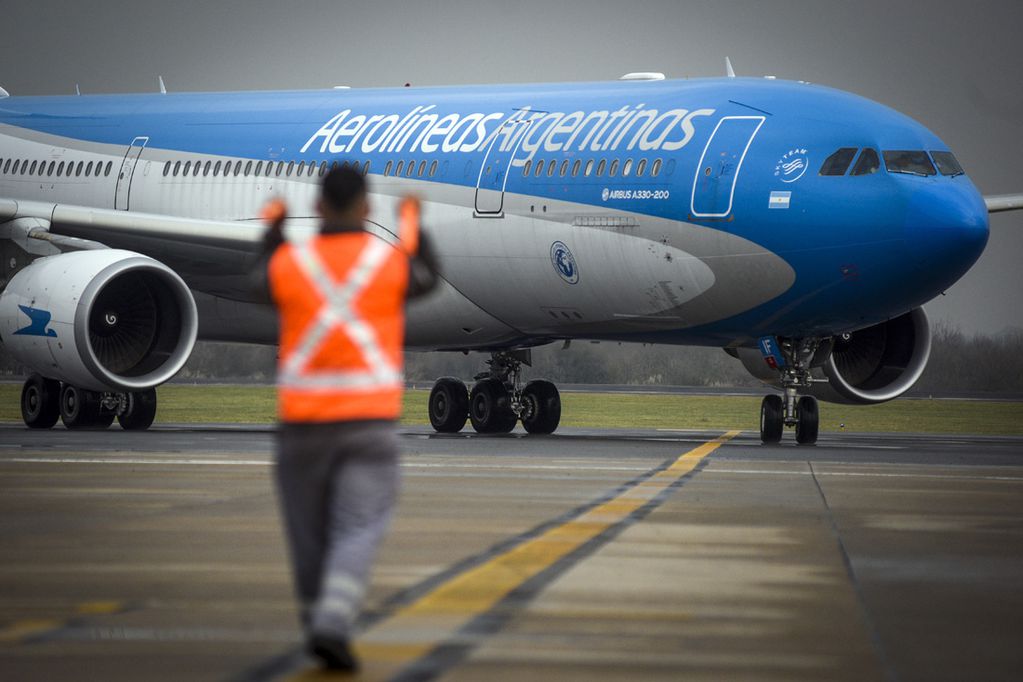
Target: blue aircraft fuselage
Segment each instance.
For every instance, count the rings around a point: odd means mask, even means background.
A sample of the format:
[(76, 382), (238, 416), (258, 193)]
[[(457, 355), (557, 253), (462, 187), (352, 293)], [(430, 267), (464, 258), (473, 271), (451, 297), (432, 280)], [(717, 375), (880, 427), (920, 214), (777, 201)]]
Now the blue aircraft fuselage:
[[(615, 309), (603, 320), (568, 320), (543, 332), (507, 319), (525, 337), (583, 336), (671, 343), (726, 344), (767, 335), (797, 337), (834, 335), (875, 324), (921, 306), (958, 280), (980, 256), (988, 237), (988, 214), (980, 194), (966, 175), (944, 168), (936, 156), (949, 148), (924, 126), (891, 109), (858, 96), (820, 86), (767, 79), (733, 78), (672, 81), (276, 92), (9, 98), (0, 100), (0, 197), (69, 202), (62, 189), (71, 182), (53, 171), (59, 155), (43, 161), (31, 183), (5, 172), (17, 152), (3, 146), (10, 139), (110, 154), (114, 175), (103, 175), (95, 192), (75, 195), (74, 203), (223, 220), (252, 219), (260, 202), (232, 208), (190, 193), (188, 202), (165, 192), (160, 204), (118, 197), (117, 170), (134, 140), (145, 136), (143, 158), (164, 164), (154, 177), (201, 179), (217, 172), (201, 158), (236, 165), (232, 177), (300, 178), (312, 184), (325, 163), (353, 160), (370, 173), (372, 186), (388, 196), (410, 191), (460, 207), (462, 220), (480, 224), (479, 239), (486, 243), (489, 217), (530, 219), (528, 239), (541, 240), (553, 284), (566, 289), (598, 278), (616, 256), (606, 252), (598, 258), (579, 245), (588, 229), (674, 246), (693, 259), (692, 284), (680, 284), (641, 326), (613, 327)], [(443, 244), (445, 225), (437, 219), (434, 227), (448, 268), (481, 261), (487, 250), (513, 260), (519, 247), (504, 232), (489, 245)], [(848, 161), (838, 174), (822, 174), (825, 162), (845, 148)], [(499, 317), (452, 272), (445, 274), (468, 299)], [(714, 299), (715, 287), (726, 287), (722, 260), (727, 258), (735, 289)], [(543, 232), (549, 222), (572, 228), (568, 238)], [(879, 158), (873, 171), (854, 173), (859, 164), (869, 170), (869, 153)], [(731, 308), (725, 302), (741, 294), (751, 302)], [(920, 172), (920, 153), (934, 172)]]

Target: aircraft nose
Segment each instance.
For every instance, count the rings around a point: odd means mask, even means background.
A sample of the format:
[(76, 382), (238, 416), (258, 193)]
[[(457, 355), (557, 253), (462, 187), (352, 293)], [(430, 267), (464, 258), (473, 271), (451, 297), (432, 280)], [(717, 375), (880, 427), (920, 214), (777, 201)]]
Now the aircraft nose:
[(982, 197), (973, 185), (965, 178), (937, 181), (925, 188), (916, 187), (910, 194), (909, 209), (906, 215), (906, 241), (908, 257), (921, 284), (933, 289), (932, 297), (940, 293), (956, 281), (972, 267), (984, 250), (989, 236), (988, 212)]

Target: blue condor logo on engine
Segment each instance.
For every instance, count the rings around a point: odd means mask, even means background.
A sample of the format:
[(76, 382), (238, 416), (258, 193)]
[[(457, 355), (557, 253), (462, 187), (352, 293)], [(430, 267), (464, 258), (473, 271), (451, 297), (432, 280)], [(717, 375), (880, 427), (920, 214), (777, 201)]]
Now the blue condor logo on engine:
[(47, 328), (51, 319), (51, 313), (48, 311), (37, 309), (22, 305), (18, 305), (19, 309), (29, 317), (30, 324), (14, 332), (13, 335), (26, 335), (48, 337), (54, 338), (58, 336), (55, 331)]
[[(526, 107), (510, 113), (478, 113), (441, 115), (432, 111), (437, 105), (417, 106), (404, 114), (363, 115), (347, 108), (331, 118), (312, 135), (301, 149), (304, 154), (319, 141), (318, 151), (325, 154), (422, 152), (467, 153), (487, 149), (494, 143), (502, 153), (518, 148), (513, 165), (522, 166), (542, 150), (548, 153), (571, 151), (657, 150), (674, 151), (685, 147), (695, 135), (694, 119), (714, 115), (715, 109), (671, 109), (664, 112), (640, 104), (623, 106), (615, 111), (606, 110), (563, 112), (538, 112)], [(529, 125), (505, 125), (520, 122)]]

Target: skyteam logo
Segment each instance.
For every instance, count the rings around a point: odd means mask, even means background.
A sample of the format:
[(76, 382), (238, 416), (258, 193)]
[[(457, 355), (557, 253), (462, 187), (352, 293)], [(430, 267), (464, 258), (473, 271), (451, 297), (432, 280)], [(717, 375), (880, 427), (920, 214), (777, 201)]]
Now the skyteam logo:
[(48, 311), (37, 309), (22, 305), (18, 305), (19, 309), (29, 317), (30, 324), (14, 332), (15, 335), (26, 335), (48, 337), (55, 338), (57, 335), (55, 331), (47, 328), (51, 319), (51, 313)]
[(579, 272), (575, 259), (568, 247), (560, 241), (557, 241), (552, 244), (550, 253), (552, 262), (560, 277), (566, 282), (573, 285), (579, 281)]
[(774, 176), (781, 179), (782, 182), (789, 183), (795, 182), (804, 175), (809, 165), (809, 161), (806, 148), (796, 148), (786, 152), (777, 163), (774, 172)]

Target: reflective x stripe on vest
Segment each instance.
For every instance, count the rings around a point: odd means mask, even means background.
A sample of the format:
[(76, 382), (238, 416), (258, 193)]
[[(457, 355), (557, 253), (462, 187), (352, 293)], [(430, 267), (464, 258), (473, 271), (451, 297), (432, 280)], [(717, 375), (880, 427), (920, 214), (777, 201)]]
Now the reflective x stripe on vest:
[[(360, 317), (352, 304), (386, 261), (392, 250), (391, 246), (377, 239), (371, 239), (360, 253), (341, 288), (331, 279), (312, 241), (294, 247), (295, 263), (324, 300), (323, 304), (304, 332), (294, 350), (284, 361), (279, 377), (280, 386), (293, 389), (314, 389), (318, 388), (371, 390), (391, 387), (403, 381), (400, 368), (386, 358), (373, 327)], [(307, 367), (334, 328), (340, 329), (351, 340), (362, 356), (368, 368), (336, 371), (311, 370)]]

